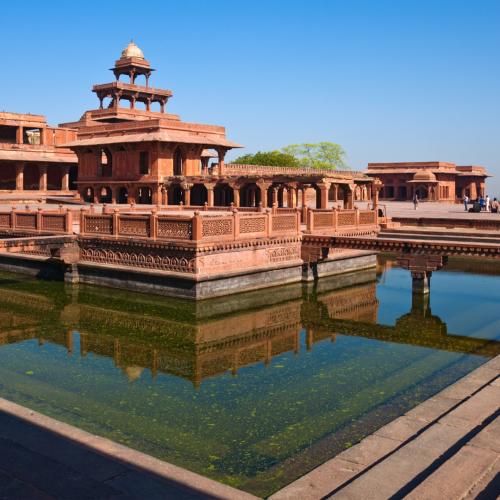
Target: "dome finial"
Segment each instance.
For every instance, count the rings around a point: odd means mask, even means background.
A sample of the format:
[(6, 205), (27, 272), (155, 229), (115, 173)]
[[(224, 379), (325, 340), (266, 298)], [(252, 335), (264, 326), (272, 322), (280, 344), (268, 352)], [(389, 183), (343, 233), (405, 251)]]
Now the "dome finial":
[(122, 52), (120, 59), (124, 59), (133, 57), (135, 58), (144, 60), (144, 56), (141, 50), (134, 44), (133, 39), (131, 39), (131, 42)]

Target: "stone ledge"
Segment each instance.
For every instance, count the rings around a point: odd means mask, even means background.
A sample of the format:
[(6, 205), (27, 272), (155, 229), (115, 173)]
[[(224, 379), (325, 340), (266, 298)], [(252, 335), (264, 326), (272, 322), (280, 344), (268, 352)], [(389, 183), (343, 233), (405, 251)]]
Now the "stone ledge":
[(114, 442), (102, 437), (96, 436), (70, 425), (66, 424), (7, 400), (0, 398), (0, 411), (13, 416), (32, 425), (43, 429), (86, 449), (104, 456), (133, 470), (151, 475), (156, 479), (191, 493), (195, 491), (200, 498), (215, 500), (258, 500), (255, 496), (186, 470)]

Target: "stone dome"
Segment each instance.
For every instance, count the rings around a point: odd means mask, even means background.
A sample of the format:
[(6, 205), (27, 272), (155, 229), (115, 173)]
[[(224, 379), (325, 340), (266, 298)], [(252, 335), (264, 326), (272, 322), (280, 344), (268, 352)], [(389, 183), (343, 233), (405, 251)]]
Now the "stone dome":
[(413, 179), (414, 181), (427, 182), (431, 181), (436, 181), (436, 177), (435, 174), (429, 171), (424, 169), (425, 170), (421, 170), (414, 174)]
[(125, 59), (133, 57), (135, 58), (144, 60), (144, 56), (142, 51), (133, 43), (133, 39), (132, 38), (131, 42), (122, 52), (120, 59)]

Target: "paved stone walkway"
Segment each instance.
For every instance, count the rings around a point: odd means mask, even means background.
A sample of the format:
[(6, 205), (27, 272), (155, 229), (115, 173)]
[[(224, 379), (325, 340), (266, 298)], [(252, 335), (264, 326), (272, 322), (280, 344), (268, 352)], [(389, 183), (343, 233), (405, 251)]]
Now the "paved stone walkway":
[(5, 500), (224, 500), (257, 500), (253, 496), (184, 470), (107, 440), (90, 434), (0, 398), (0, 499)]
[(496, 500), (500, 495), (500, 355), (459, 381), (366, 438), (270, 497), (270, 500), (451, 500)]

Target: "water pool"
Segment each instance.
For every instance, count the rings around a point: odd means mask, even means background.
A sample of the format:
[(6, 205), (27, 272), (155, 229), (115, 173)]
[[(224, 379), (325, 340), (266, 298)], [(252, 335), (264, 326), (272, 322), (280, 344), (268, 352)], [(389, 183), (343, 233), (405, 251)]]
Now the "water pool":
[(399, 269), (394, 256), (379, 256), (377, 269), (318, 281), (315, 285), (292, 285), (198, 303), (83, 285), (71, 285), (0, 272), (0, 396), (75, 426), (264, 498), (475, 369), (500, 351), (500, 337), (497, 293), (500, 283), (500, 263), (450, 258), (448, 266), (433, 274), (430, 300), (412, 296), (410, 272)]

